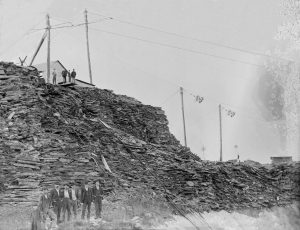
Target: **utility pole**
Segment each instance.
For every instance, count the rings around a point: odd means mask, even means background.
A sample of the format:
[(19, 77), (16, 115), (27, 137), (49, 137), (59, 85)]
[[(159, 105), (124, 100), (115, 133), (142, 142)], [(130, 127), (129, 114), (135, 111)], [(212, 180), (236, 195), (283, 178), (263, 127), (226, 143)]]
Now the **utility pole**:
[(222, 162), (223, 159), (222, 154), (222, 107), (220, 103), (219, 106), (219, 121), (220, 125), (219, 123), (220, 127), (220, 161)]
[(50, 23), (50, 18), (48, 13), (46, 16), (46, 22), (47, 28), (46, 26), (47, 30), (48, 34), (47, 33), (48, 37), (47, 35), (48, 39), (47, 54), (47, 83), (51, 82), (50, 81), (50, 28), (51, 30)]
[(186, 131), (185, 121), (184, 106), (183, 93), (183, 89), (184, 88), (180, 87), (181, 100), (182, 112), (183, 121), (184, 137), (184, 142), (186, 148), (187, 146)]
[(92, 76), (91, 65), (90, 56), (89, 45), (88, 30), (88, 24), (87, 11), (86, 8), (84, 12), (85, 20), (86, 36), (87, 49), (88, 63), (89, 71), (90, 83), (93, 84), (92, 81)]

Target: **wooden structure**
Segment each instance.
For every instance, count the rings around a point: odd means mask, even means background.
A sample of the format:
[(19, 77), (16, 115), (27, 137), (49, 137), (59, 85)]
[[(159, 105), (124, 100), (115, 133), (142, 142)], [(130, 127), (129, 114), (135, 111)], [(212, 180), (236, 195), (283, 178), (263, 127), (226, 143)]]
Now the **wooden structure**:
[(293, 162), (292, 157), (293, 156), (280, 156), (276, 157), (271, 157), (272, 164), (278, 164), (289, 163)]
[[(58, 60), (57, 60), (55, 61), (50, 62), (50, 67), (51, 71), (55, 68), (57, 75), (56, 80), (57, 78), (57, 84), (62, 85), (62, 84), (66, 86), (73, 85), (84, 87), (95, 87), (95, 85), (89, 83), (78, 79), (75, 79), (75, 83), (73, 83), (69, 82), (69, 80), (67, 76), (66, 83), (64, 84), (62, 75), (61, 74), (63, 70), (69, 70)], [(42, 73), (43, 77), (45, 77), (45, 74), (47, 70), (47, 63), (41, 63), (43, 64), (38, 64), (34, 66)], [(52, 81), (49, 82), (52, 83)]]

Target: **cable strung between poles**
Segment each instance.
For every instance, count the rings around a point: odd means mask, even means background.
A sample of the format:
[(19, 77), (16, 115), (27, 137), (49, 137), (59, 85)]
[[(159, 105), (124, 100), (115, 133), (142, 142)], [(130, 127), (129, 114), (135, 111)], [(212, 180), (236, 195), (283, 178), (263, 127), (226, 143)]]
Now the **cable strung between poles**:
[(158, 42), (145, 39), (119, 33), (105, 30), (93, 28), (89, 28), (92, 30), (101, 32), (127, 38), (140, 41), (147, 43), (152, 44), (159, 46), (166, 47), (183, 51), (187, 52), (194, 53), (206, 56), (208, 56), (216, 58), (230, 61), (254, 66), (259, 67), (265, 67), (264, 65), (256, 64), (244, 61), (236, 60), (238, 59), (229, 58), (217, 55), (211, 54), (204, 52), (192, 49), (180, 47), (180, 46), (171, 45), (166, 43)]
[[(252, 51), (227, 45), (222, 44), (215, 42), (210, 41), (197, 38), (184, 35), (173, 32), (167, 31), (149, 26), (136, 23), (121, 19), (120, 18), (112, 17), (112, 20), (116, 21), (120, 23), (126, 24), (137, 27), (153, 31), (170, 35), (198, 42), (208, 44), (214, 46), (225, 48), (244, 53), (246, 53), (258, 56), (264, 56), (269, 58), (278, 59), (286, 61), (294, 62), (293, 60), (277, 57), (273, 57), (270, 55), (262, 53), (256, 51)], [(104, 17), (109, 17), (100, 13), (94, 12), (89, 12), (89, 13)]]

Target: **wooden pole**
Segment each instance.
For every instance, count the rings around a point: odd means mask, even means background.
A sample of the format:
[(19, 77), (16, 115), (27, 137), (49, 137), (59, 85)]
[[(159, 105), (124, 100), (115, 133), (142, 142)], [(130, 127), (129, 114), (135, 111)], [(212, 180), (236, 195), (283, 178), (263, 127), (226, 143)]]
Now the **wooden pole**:
[(85, 20), (86, 36), (87, 52), (88, 59), (89, 75), (90, 79), (90, 83), (93, 84), (92, 79), (91, 63), (90, 58), (89, 44), (88, 31), (88, 24), (87, 11), (86, 8), (84, 12)]
[(47, 14), (46, 19), (47, 28), (48, 34), (47, 33), (48, 37), (47, 35), (48, 39), (47, 54), (47, 83), (50, 83), (50, 31), (51, 27), (50, 26), (50, 19), (49, 14)]
[(221, 158), (223, 158), (222, 153), (222, 107), (220, 103), (219, 106), (219, 121), (220, 125), (219, 123), (220, 127), (220, 161), (222, 162), (223, 159)]
[(187, 144), (186, 131), (185, 119), (184, 108), (183, 92), (183, 89), (184, 88), (180, 87), (181, 100), (182, 112), (183, 121), (184, 137), (184, 143), (187, 148)]
[(47, 28), (37, 48), (30, 62), (29, 66), (32, 66), (33, 62), (34, 62), (35, 58), (39, 51), (44, 41), (47, 36), (48, 30), (47, 32)]

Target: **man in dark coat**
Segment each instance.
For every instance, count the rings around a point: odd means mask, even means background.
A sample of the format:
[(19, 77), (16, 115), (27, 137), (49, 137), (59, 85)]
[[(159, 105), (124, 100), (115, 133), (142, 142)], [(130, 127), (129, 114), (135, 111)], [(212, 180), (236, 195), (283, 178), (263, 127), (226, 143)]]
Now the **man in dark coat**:
[(72, 186), (71, 191), (70, 204), (72, 212), (73, 212), (74, 218), (75, 220), (77, 217), (77, 210), (80, 203), (80, 191), (76, 184), (74, 183)]
[[(43, 193), (41, 197), (37, 208), (32, 212), (31, 217), (31, 230), (41, 230), (46, 228), (44, 227), (49, 227), (50, 230), (52, 226), (52, 222), (55, 218), (55, 215), (51, 209), (51, 201), (48, 192), (46, 188), (43, 188), (42, 191)], [(48, 217), (50, 220), (50, 225), (48, 226), (46, 226), (47, 220)]]
[(62, 201), (61, 199), (62, 195), (58, 184), (57, 183), (53, 186), (55, 187), (50, 191), (50, 197), (51, 203), (53, 207), (55, 213), (57, 217), (57, 225), (60, 221), (60, 216), (62, 205)]
[(50, 220), (50, 228), (48, 229), (51, 229), (52, 223), (55, 218), (55, 214), (51, 208), (52, 208), (52, 206), (49, 192), (48, 191), (46, 188), (44, 188), (42, 189), (43, 193), (41, 197), (39, 202), (40, 210), (41, 210), (43, 214), (44, 222), (46, 222), (46, 219), (49, 218)]
[(75, 83), (75, 81), (76, 73), (74, 69), (73, 69), (71, 73), (71, 78), (73, 83)]
[(54, 67), (52, 74), (53, 79), (52, 77), (53, 85), (56, 85), (56, 79), (57, 75), (56, 70)]
[(95, 186), (93, 189), (93, 199), (95, 207), (95, 216), (96, 220), (97, 218), (101, 218), (102, 205), (103, 195), (103, 190), (100, 186), (100, 185), (99, 181), (96, 181)]
[(81, 220), (82, 218), (83, 220), (85, 216), (85, 212), (87, 208), (87, 218), (89, 221), (90, 217), (90, 213), (91, 205), (93, 197), (93, 193), (92, 188), (90, 188), (89, 184), (85, 183), (84, 187), (81, 192), (81, 203), (83, 203), (82, 210)]
[(68, 70), (64, 69), (61, 74), (63, 78), (63, 83), (66, 83), (67, 71)]
[(68, 71), (67, 72), (67, 76), (69, 80), (70, 83), (71, 81), (71, 74), (70, 70)]
[(70, 205), (71, 198), (72, 194), (71, 196), (71, 191), (68, 186), (66, 183), (64, 186), (64, 188), (62, 192), (62, 204), (63, 220), (64, 223), (65, 219), (65, 215), (67, 210), (68, 220), (69, 222), (70, 220), (71, 212), (70, 208), (71, 210), (71, 203)]

